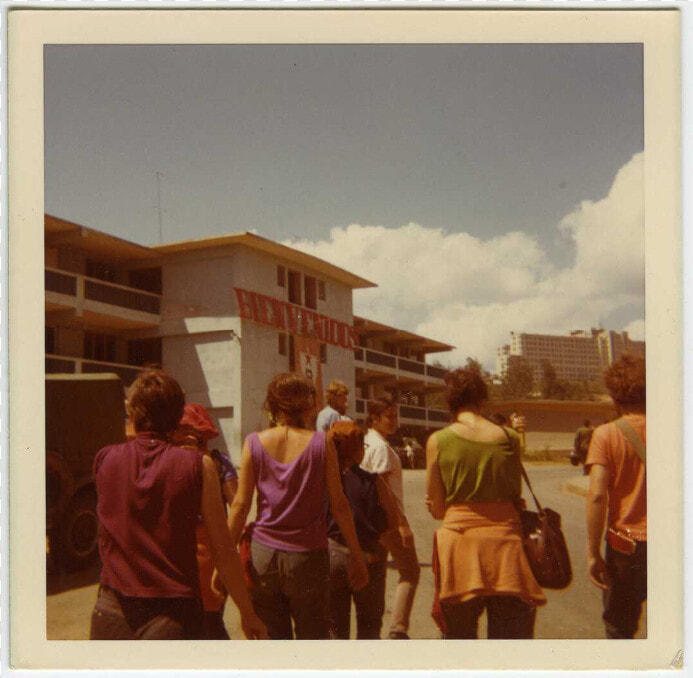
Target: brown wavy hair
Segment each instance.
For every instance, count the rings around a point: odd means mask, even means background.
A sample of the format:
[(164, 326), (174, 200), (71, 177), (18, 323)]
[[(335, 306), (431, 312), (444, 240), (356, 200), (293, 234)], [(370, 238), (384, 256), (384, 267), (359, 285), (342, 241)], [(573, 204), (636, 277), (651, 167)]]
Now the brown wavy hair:
[(389, 395), (383, 395), (372, 400), (367, 403), (367, 415), (366, 424), (370, 429), (373, 425), (375, 418), (380, 416), (383, 412), (392, 407), (397, 405), (396, 401)]
[(316, 400), (316, 389), (312, 382), (301, 374), (290, 372), (277, 374), (268, 386), (264, 407), (269, 413), (272, 419), (278, 423), (284, 423), (295, 426), (304, 426), (303, 417), (305, 412), (315, 408)]
[(344, 394), (348, 394), (349, 390), (347, 386), (343, 381), (338, 379), (334, 379), (328, 386), (325, 392), (325, 398), (328, 405), (332, 406), (334, 402), (335, 397)]
[(128, 414), (136, 432), (152, 432), (165, 435), (176, 429), (183, 415), (185, 403), (185, 396), (181, 387), (175, 379), (162, 369), (149, 368), (142, 371), (130, 387), (127, 405)]
[(340, 467), (351, 466), (358, 457), (363, 448), (364, 440), (364, 434), (360, 426), (355, 421), (337, 421), (332, 426), (327, 435), (333, 440), (337, 452), (338, 460)]
[(605, 372), (605, 384), (612, 398), (617, 405), (646, 405), (646, 362), (644, 358), (623, 353)]
[(480, 407), (488, 398), (488, 388), (479, 370), (471, 365), (446, 372), (444, 379), (446, 386), (446, 401), (450, 412), (453, 416), (466, 407)]

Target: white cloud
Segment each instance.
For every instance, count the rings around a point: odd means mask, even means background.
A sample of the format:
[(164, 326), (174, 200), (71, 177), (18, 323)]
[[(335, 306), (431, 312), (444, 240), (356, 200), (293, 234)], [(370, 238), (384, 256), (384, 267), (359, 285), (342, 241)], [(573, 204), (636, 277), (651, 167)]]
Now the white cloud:
[(630, 338), (636, 341), (645, 341), (645, 321), (642, 319), (637, 319), (627, 324), (623, 329), (628, 332)]
[[(461, 364), (469, 355), (480, 359), (488, 369), (493, 369), (497, 348), (509, 341), (510, 330), (561, 333), (574, 329), (586, 329), (622, 306), (644, 303), (644, 275), (643, 158), (639, 153), (617, 173), (607, 197), (600, 201), (585, 201), (563, 218), (556, 228), (570, 235), (576, 246), (575, 264), (567, 269), (555, 269), (539, 241), (524, 232), (511, 232), (485, 241), (463, 232), (449, 233), (414, 223), (395, 228), (354, 224), (331, 229), (329, 241), (290, 241), (286, 244), (324, 259), (375, 282), (379, 287), (354, 293), (354, 313), (429, 336), (457, 346), (453, 354), (438, 356), (451, 364)], [(633, 323), (632, 337), (645, 328)]]

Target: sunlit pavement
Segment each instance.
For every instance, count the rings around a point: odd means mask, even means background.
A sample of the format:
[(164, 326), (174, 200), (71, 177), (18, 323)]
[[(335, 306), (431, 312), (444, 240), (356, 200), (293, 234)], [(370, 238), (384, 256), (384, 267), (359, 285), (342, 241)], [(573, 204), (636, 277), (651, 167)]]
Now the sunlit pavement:
[[(574, 575), (573, 583), (565, 591), (546, 591), (548, 602), (537, 614), (536, 637), (545, 639), (604, 638), (601, 617), (601, 593), (587, 580), (585, 552), (586, 537), (584, 496), (566, 490), (570, 484), (580, 483), (581, 470), (565, 464), (538, 463), (527, 466), (536, 493), (543, 504), (562, 514), (563, 526), (572, 558)], [(421, 579), (415, 600), (411, 623), (410, 634), (413, 639), (434, 639), (440, 636), (430, 614), (433, 592), (433, 580), (431, 570), (431, 549), (433, 533), (438, 524), (426, 512), (424, 501), (425, 471), (405, 470), (404, 475), (406, 511), (415, 536), (417, 549), (422, 568)], [(97, 591), (98, 567), (70, 575), (48, 575), (47, 639), (87, 639), (91, 612)], [(385, 614), (383, 622), (383, 636), (386, 636), (389, 622), (389, 609), (397, 579), (397, 571), (389, 564)], [(239, 639), (243, 637), (237, 613), (232, 604), (227, 604), (225, 621), (232, 638)], [(642, 622), (639, 637), (646, 637)], [(480, 632), (484, 636), (484, 621), (482, 617)], [(531, 497), (526, 500), (531, 508)], [(352, 634), (356, 625), (352, 621)]]

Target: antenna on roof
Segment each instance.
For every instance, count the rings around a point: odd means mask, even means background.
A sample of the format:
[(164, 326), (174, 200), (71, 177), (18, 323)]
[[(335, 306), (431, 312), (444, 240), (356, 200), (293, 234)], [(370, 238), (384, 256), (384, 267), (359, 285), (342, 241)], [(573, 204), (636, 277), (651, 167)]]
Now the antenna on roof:
[(162, 215), (161, 198), (160, 185), (160, 177), (165, 175), (163, 172), (157, 170), (155, 173), (156, 174), (157, 188), (157, 206), (158, 216), (159, 238), (159, 243), (162, 244), (163, 242)]

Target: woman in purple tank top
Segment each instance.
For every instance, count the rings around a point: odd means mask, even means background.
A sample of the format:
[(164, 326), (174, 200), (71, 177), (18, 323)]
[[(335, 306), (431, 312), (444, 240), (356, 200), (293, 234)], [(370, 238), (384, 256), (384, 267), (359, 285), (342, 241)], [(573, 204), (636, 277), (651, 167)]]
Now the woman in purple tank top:
[(252, 534), (246, 571), (250, 583), (249, 592), (254, 609), (267, 626), (270, 638), (275, 639), (329, 639), (329, 560), (327, 548), (326, 504), (329, 497), (332, 513), (350, 550), (349, 574), (354, 590), (362, 589), (368, 581), (368, 573), (357, 537), (349, 504), (343, 493), (335, 448), (322, 432), (305, 429), (305, 424), (315, 413), (315, 388), (305, 377), (294, 373), (281, 373), (269, 384), (265, 406), (278, 426), (248, 436), (244, 444), (240, 473), (239, 489), (231, 508), (229, 523), (233, 544), (238, 543), (257, 488), (257, 518), (249, 528)]

